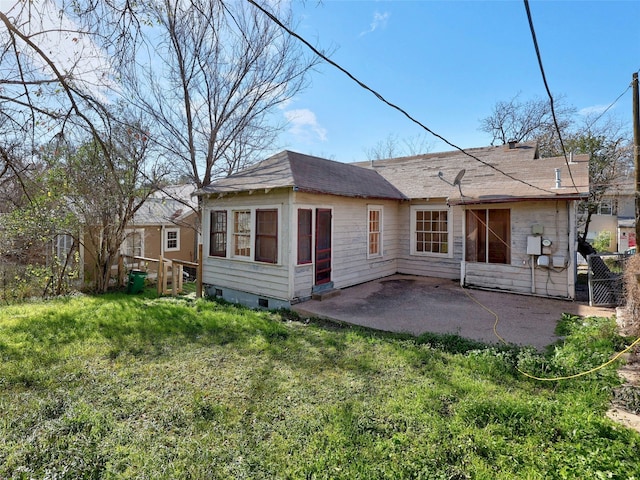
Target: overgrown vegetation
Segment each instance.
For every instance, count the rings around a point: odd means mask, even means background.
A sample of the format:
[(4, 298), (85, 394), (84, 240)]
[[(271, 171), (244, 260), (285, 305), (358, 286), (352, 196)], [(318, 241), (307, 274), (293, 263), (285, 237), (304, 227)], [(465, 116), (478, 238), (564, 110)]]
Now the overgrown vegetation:
[(565, 478), (640, 478), (640, 466), (636, 460), (640, 435), (604, 418), (613, 387), (619, 383), (613, 365), (576, 380), (540, 383), (519, 374), (516, 367), (548, 378), (595, 367), (624, 344), (610, 319), (565, 317), (559, 325), (566, 340), (543, 355), (528, 349), (491, 347), (454, 336), (427, 335), (417, 338), (319, 322), (301, 323), (287, 314), (258, 312), (203, 300), (156, 298), (151, 292), (140, 295), (81, 296), (0, 309), (0, 478), (394, 478), (462, 479)]

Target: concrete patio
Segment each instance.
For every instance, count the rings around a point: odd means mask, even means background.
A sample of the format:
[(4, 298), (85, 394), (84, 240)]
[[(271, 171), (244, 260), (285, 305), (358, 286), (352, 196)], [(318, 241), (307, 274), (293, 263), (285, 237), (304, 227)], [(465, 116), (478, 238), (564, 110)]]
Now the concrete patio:
[(437, 278), (402, 275), (395, 275), (374, 281), (343, 289), (340, 295), (320, 301), (312, 300), (295, 305), (291, 308), (303, 317), (318, 317), (388, 331), (409, 333), (417, 336), (425, 332), (442, 333), (451, 333), (488, 343), (501, 343), (501, 338), (510, 343), (541, 348), (553, 343), (558, 339), (554, 332), (555, 327), (564, 312), (584, 316), (613, 316), (616, 310), (612, 308), (589, 307), (588, 303), (568, 301), (482, 290), (464, 289), (455, 281)]

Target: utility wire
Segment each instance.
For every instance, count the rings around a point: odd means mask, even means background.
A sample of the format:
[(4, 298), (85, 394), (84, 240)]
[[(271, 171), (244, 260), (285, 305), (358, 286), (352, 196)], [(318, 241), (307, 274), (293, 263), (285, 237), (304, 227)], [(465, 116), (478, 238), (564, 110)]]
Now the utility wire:
[(533, 23), (528, 0), (524, 0), (525, 7), (532, 37), (539, 65), (543, 80), (550, 102), (550, 106), (552, 115), (561, 146), (562, 150), (572, 183), (577, 193), (578, 189), (575, 183), (572, 173), (564, 144), (558, 122), (556, 117), (553, 97), (549, 88), (544, 69), (538, 44)]
[[(589, 123), (592, 125), (595, 125), (609, 109), (611, 109), (632, 87), (633, 83), (631, 82), (621, 94), (610, 104), (607, 107), (604, 111), (600, 113), (596, 119)], [(640, 68), (639, 70), (635, 73), (640, 73)]]
[[(504, 171), (492, 164), (481, 159), (459, 147), (429, 128), (411, 115), (406, 111), (397, 105), (389, 101), (379, 93), (357, 78), (347, 70), (335, 62), (330, 59), (305, 39), (282, 23), (277, 17), (257, 3), (255, 0), (246, 0), (251, 4), (261, 11), (287, 33), (300, 41), (311, 50), (314, 54), (346, 75), (364, 89), (371, 93), (388, 106), (398, 111), (412, 122), (416, 124), (429, 133), (465, 155), (503, 175), (515, 181), (523, 184), (527, 186), (547, 193), (556, 194), (556, 192), (539, 187), (516, 177)], [(565, 153), (565, 159), (567, 158)], [(571, 176), (570, 168), (569, 172)]]

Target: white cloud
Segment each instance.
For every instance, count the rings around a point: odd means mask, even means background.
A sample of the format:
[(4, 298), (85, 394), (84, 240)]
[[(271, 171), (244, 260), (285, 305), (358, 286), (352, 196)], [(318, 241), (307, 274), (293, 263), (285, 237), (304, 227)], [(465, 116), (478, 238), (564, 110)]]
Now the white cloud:
[(594, 105), (592, 106), (586, 107), (579, 110), (578, 113), (583, 116), (597, 115), (602, 113), (608, 109), (610, 105)]
[(322, 141), (326, 141), (327, 137), (327, 131), (318, 122), (315, 113), (307, 109), (297, 109), (284, 112), (285, 117), (291, 125), (289, 132), (293, 135), (306, 140), (315, 139)]
[(360, 33), (360, 37), (373, 32), (381, 28), (383, 29), (386, 28), (387, 22), (390, 16), (389, 12), (379, 13), (377, 10), (374, 14), (372, 22), (370, 24), (370, 28)]
[[(0, 0), (0, 9), (36, 44), (60, 71), (72, 77), (78, 87), (102, 97), (106, 87), (112, 87), (110, 65), (109, 61), (98, 46), (93, 42), (89, 35), (81, 33), (81, 28), (61, 11), (53, 0), (43, 0), (32, 7), (16, 0)], [(49, 71), (49, 67), (44, 59), (37, 53), (29, 48), (22, 49), (34, 66), (38, 67), (47, 76), (53, 78), (53, 73)]]

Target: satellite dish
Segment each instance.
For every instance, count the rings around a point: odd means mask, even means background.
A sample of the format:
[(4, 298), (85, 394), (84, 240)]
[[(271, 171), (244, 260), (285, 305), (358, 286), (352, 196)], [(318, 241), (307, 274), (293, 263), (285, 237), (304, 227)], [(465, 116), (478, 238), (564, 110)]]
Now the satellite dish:
[[(464, 169), (462, 169), (456, 176), (453, 182), (453, 185), (456, 186), (460, 186), (462, 178), (464, 177), (466, 170)], [(441, 175), (441, 172), (438, 174)]]

